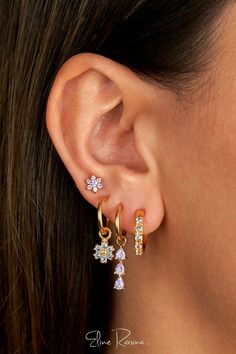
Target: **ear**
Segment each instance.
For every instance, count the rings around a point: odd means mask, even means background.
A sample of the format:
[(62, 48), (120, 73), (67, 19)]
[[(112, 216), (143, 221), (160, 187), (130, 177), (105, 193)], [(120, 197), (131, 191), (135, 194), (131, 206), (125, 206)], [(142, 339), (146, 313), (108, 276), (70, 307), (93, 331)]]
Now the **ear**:
[[(86, 200), (96, 207), (101, 197), (108, 196), (108, 200), (104, 205), (103, 213), (113, 221), (116, 207), (119, 203), (123, 203), (122, 224), (123, 229), (130, 233), (133, 232), (136, 209), (145, 209), (145, 231), (149, 233), (155, 230), (161, 223), (164, 213), (159, 180), (159, 168), (156, 153), (159, 144), (156, 140), (154, 123), (158, 114), (158, 88), (142, 80), (131, 70), (125, 66), (99, 55), (90, 53), (81, 53), (70, 58), (61, 68), (57, 74), (48, 100), (46, 116), (47, 128), (56, 149), (78, 188)], [(87, 188), (86, 180), (92, 175), (102, 178), (103, 187), (95, 193)]]

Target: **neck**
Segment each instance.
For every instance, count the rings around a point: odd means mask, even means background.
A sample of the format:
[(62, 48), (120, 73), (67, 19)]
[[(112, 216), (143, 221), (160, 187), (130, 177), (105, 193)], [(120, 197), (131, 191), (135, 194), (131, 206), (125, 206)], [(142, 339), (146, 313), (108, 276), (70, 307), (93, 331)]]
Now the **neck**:
[(181, 252), (181, 238), (172, 238), (161, 228), (157, 234), (149, 236), (147, 248), (143, 256), (134, 256), (133, 240), (129, 236), (129, 241), (125, 249), (128, 259), (124, 262), (126, 273), (123, 278), (125, 282), (125, 289), (120, 291), (114, 290), (114, 302), (111, 327), (113, 331), (111, 335), (114, 339), (111, 345), (107, 347), (109, 353), (114, 353), (114, 345), (119, 346), (120, 351), (126, 353), (133, 348), (136, 353), (144, 353), (155, 354), (159, 353), (172, 354), (231, 353), (236, 353), (236, 342), (233, 338), (236, 331), (232, 331), (232, 337), (220, 315), (211, 308), (215, 300), (206, 294), (204, 284), (208, 284), (208, 279), (197, 281), (202, 277), (198, 274), (193, 274), (191, 268), (191, 261), (188, 263), (188, 252)]

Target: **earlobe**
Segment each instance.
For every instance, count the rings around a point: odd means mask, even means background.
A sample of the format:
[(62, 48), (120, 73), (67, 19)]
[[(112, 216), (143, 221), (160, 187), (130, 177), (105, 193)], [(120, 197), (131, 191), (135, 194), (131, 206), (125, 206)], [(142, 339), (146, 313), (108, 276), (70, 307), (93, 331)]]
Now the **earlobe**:
[[(142, 81), (129, 69), (109, 59), (95, 54), (83, 53), (70, 58), (62, 67), (56, 78), (49, 97), (46, 115), (46, 122), (49, 134), (61, 158), (83, 196), (96, 207), (101, 197), (109, 196), (104, 212), (108, 218), (113, 219), (116, 205), (122, 202), (124, 206), (122, 225), (126, 231), (133, 232), (135, 210), (141, 208), (146, 210), (146, 232), (150, 233), (158, 227), (163, 217), (164, 211), (159, 189), (158, 172), (158, 166), (153, 163), (152, 149), (149, 149), (151, 135), (142, 136), (143, 125), (153, 111), (152, 105), (155, 94), (154, 89)], [(91, 175), (102, 179), (102, 188), (87, 188)]]

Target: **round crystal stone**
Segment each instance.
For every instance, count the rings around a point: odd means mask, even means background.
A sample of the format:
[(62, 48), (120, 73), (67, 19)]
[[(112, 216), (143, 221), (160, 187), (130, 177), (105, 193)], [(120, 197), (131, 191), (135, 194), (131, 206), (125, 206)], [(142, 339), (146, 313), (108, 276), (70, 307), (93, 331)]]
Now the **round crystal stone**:
[(139, 233), (143, 232), (143, 226), (136, 226), (135, 230), (138, 234)]
[(135, 240), (138, 241), (142, 241), (142, 235), (135, 235)]
[(137, 218), (136, 216), (136, 222), (137, 224), (141, 224), (143, 220), (142, 217), (138, 216)]
[(142, 249), (143, 245), (142, 247), (142, 244), (136, 244), (135, 247), (137, 249)]

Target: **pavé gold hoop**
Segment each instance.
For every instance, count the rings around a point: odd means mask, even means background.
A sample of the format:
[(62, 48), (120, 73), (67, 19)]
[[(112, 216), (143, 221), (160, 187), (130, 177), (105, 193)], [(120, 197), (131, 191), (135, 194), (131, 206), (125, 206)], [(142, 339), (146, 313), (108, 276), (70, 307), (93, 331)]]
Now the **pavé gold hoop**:
[(115, 223), (116, 241), (119, 247), (119, 248), (116, 253), (115, 258), (115, 259), (119, 261), (116, 266), (115, 269), (114, 274), (118, 275), (118, 277), (115, 282), (114, 285), (114, 289), (120, 290), (124, 289), (124, 281), (122, 277), (125, 273), (125, 269), (123, 263), (123, 262), (126, 258), (126, 256), (125, 252), (123, 248), (125, 245), (127, 241), (126, 234), (125, 232), (122, 232), (120, 219), (120, 215), (123, 208), (121, 203), (117, 207), (115, 217)]
[(140, 209), (136, 211), (135, 216), (135, 249), (136, 255), (142, 255), (145, 249), (147, 241), (147, 234), (144, 233), (144, 221), (145, 211), (142, 209)]
[(101, 240), (101, 245), (97, 244), (94, 248), (95, 252), (94, 255), (95, 259), (100, 259), (101, 264), (102, 263), (107, 263), (107, 260), (112, 260), (114, 256), (113, 254), (114, 248), (113, 246), (108, 246), (108, 241), (111, 237), (111, 229), (107, 226), (108, 222), (108, 218), (107, 221), (106, 226), (103, 225), (103, 218), (102, 207), (104, 202), (107, 201), (107, 198), (101, 198), (98, 205), (98, 223), (99, 231), (98, 233)]

